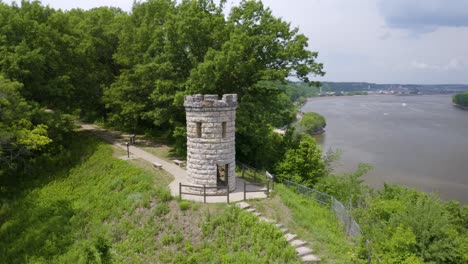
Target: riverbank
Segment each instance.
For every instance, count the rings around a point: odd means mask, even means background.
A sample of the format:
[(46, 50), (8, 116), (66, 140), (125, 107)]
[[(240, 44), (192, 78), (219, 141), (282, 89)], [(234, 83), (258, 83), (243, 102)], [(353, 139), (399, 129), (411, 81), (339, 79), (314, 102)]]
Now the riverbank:
[(452, 103), (453, 105), (454, 106), (461, 109), (466, 110), (468, 110), (468, 107), (463, 106), (458, 104)]

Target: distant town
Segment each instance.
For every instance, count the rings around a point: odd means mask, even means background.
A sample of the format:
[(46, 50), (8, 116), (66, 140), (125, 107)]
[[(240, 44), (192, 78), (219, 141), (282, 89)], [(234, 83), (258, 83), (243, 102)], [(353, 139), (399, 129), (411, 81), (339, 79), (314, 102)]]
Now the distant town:
[(468, 85), (462, 84), (445, 84), (427, 85), (405, 84), (380, 84), (361, 82), (322, 82), (320, 87), (319, 96), (335, 96), (358, 95), (413, 95), (436, 94), (453, 94), (468, 91)]

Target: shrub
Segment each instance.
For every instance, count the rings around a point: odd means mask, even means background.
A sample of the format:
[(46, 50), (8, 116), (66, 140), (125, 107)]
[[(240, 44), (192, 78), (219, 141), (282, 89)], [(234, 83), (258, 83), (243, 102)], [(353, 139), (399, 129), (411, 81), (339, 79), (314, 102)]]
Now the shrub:
[(191, 205), (191, 203), (190, 202), (185, 200), (181, 200), (180, 202), (179, 200), (179, 206), (181, 211), (185, 211), (189, 209), (190, 209)]

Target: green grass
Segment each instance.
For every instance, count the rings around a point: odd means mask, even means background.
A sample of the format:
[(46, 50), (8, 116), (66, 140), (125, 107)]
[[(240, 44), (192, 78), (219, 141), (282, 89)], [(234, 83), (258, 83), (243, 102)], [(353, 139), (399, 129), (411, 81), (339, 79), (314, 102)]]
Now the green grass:
[[(160, 158), (169, 162), (173, 162), (171, 161), (175, 159), (182, 160), (186, 160), (186, 158), (175, 155), (171, 146), (165, 145), (157, 145), (153, 146), (141, 146), (142, 149)], [(137, 146), (139, 146), (138, 143)]]
[(323, 206), (314, 201), (304, 197), (287, 188), (281, 184), (277, 184), (272, 199), (251, 201), (255, 208), (266, 216), (279, 222), (284, 224), (291, 232), (297, 234), (300, 239), (308, 241), (313, 249), (315, 254), (321, 258), (321, 263), (352, 263), (355, 258), (354, 256), (357, 249), (355, 245), (348, 241), (343, 231), (343, 227), (331, 211), (327, 206)]
[(112, 156), (119, 156), (111, 146), (86, 134), (77, 134), (68, 155), (61, 155), (51, 162), (42, 164), (45, 170), (39, 170), (34, 179), (24, 181), (21, 192), (8, 199), (2, 198), (0, 209), (0, 263), (272, 263), (289, 263), (297, 261), (294, 250), (289, 246), (279, 230), (271, 225), (260, 223), (253, 215), (236, 208), (222, 204), (207, 205), (199, 203), (173, 200), (166, 185), (173, 179), (164, 171), (151, 169), (150, 165), (141, 160), (125, 161)]

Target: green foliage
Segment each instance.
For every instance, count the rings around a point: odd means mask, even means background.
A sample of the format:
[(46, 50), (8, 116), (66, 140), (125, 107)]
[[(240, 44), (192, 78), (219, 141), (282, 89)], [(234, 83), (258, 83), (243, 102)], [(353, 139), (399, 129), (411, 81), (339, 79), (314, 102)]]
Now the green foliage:
[(468, 92), (464, 92), (464, 93), (457, 94), (452, 97), (452, 99), (453, 103), (464, 107), (468, 107)]
[(280, 162), (276, 168), (276, 171), (279, 181), (286, 179), (311, 187), (315, 185), (320, 179), (327, 174), (325, 164), (322, 158), (322, 151), (320, 147), (316, 142), (314, 138), (308, 135), (303, 135), (297, 148), (287, 149), (284, 159)]
[(298, 106), (302, 105), (306, 102), (306, 98), (311, 97), (318, 96), (319, 91), (317, 87), (312, 87), (309, 85), (305, 83), (295, 82), (287, 82), (286, 85), (282, 86), (283, 91), (290, 97), (292, 101), (296, 103)]
[[(130, 130), (159, 127), (169, 138), (174, 140), (177, 154), (185, 155), (185, 114), (183, 108), (183, 95), (196, 93), (211, 94), (238, 93), (239, 97), (238, 128), (239, 159), (248, 162), (258, 160), (260, 167), (271, 166), (283, 153), (275, 153), (264, 162), (257, 158), (262, 155), (268, 155), (270, 148), (279, 141), (269, 136), (265, 141), (263, 136), (271, 133), (270, 124), (274, 127), (287, 125), (294, 116), (293, 104), (275, 82), (264, 83), (265, 79), (282, 81), (291, 73), (296, 73), (299, 78), (306, 80), (309, 73), (322, 74), (322, 65), (315, 62), (317, 53), (306, 50), (307, 38), (299, 33), (297, 29), (290, 29), (289, 24), (273, 16), (270, 10), (260, 2), (244, 1), (238, 6), (233, 8), (229, 16), (225, 17), (223, 4), (218, 5), (209, 0), (199, 1), (183, 1), (179, 3), (159, 0), (135, 4), (132, 14), (122, 31), (119, 47), (114, 57), (125, 68), (113, 84), (105, 90), (103, 99), (109, 112), (108, 119), (112, 124)], [(265, 149), (252, 150), (251, 146), (265, 146)]]
[[(293, 74), (299, 79), (307, 82), (310, 75), (323, 75), (323, 65), (315, 61), (318, 54), (307, 49), (308, 39), (280, 18), (274, 17), (271, 10), (258, 1), (243, 1), (228, 12), (223, 1), (204, 0), (198, 1), (193, 0), (181, 1), (153, 0), (144, 2), (135, 2), (131, 13), (127, 14), (118, 9), (102, 7), (87, 11), (75, 9), (66, 12), (43, 6), (38, 1), (26, 2), (20, 6), (0, 4), (2, 26), (0, 31), (0, 70), (7, 78), (21, 82), (24, 86), (20, 94), (27, 100), (37, 102), (42, 107), (50, 108), (57, 112), (73, 113), (87, 120), (103, 120), (106, 125), (133, 132), (142, 131), (167, 138), (174, 146), (176, 155), (185, 156), (186, 147), (185, 114), (183, 107), (184, 95), (193, 93), (214, 94), (237, 93), (239, 97), (238, 126), (237, 136), (238, 159), (261, 168), (272, 168), (284, 154), (285, 148), (280, 137), (272, 132), (272, 128), (286, 126), (293, 120), (296, 110), (290, 99), (297, 95), (306, 96), (313, 90), (284, 80)], [(22, 133), (25, 139), (36, 150), (47, 143), (43, 127), (34, 128), (37, 124)]]
[(58, 114), (45, 112), (33, 103), (28, 103), (21, 95), (22, 86), (19, 82), (9, 81), (0, 74), (0, 172), (0, 181), (4, 186), (9, 184), (10, 178), (16, 178), (28, 173), (28, 169), (35, 159), (43, 155), (54, 153), (65, 143), (64, 139), (72, 126), (68, 121), (67, 116), (61, 116), (57, 118)]
[(382, 259), (387, 263), (466, 263), (468, 259), (466, 254), (467, 250), (467, 227), (459, 224), (468, 222), (467, 216), (459, 213), (465, 210), (452, 203), (445, 204), (433, 195), (394, 185), (385, 185), (384, 189), (369, 198), (366, 207), (355, 209), (356, 216), (367, 237), (373, 242), (373, 257)]
[(26, 99), (38, 102), (43, 106), (70, 111), (76, 110), (81, 111), (83, 116), (92, 116), (103, 111), (101, 101), (102, 87), (110, 84), (114, 78), (114, 74), (118, 73), (118, 68), (112, 58), (116, 48), (117, 38), (116, 22), (121, 13), (118, 9), (99, 8), (88, 11), (74, 10), (66, 13), (42, 6), (38, 1), (23, 1), (20, 9), (4, 5), (0, 6), (3, 17), (2, 24), (7, 26), (0, 28), (0, 35), (6, 36), (0, 44), (0, 69), (7, 77), (22, 82), (26, 89), (22, 92)]
[(325, 193), (334, 197), (338, 200), (344, 202), (345, 204), (349, 202), (351, 207), (356, 207), (360, 205), (368, 195), (370, 190), (368, 186), (364, 184), (363, 180), (360, 178), (373, 168), (368, 164), (362, 164), (362, 163), (358, 165), (358, 169), (353, 173), (342, 175), (333, 175), (329, 174), (318, 181), (314, 188), (321, 192)]
[(321, 132), (326, 125), (326, 121), (324, 117), (321, 115), (317, 113), (312, 112), (308, 112), (304, 114), (303, 115), (303, 116), (300, 122), (299, 121), (300, 128), (297, 129), (297, 132), (303, 132), (311, 134), (315, 134)]
[[(254, 89), (250, 89), (244, 96), (239, 105), (236, 118), (236, 152), (239, 159), (258, 168), (272, 168), (283, 156), (287, 146), (283, 143), (284, 138), (273, 131), (273, 127), (280, 127), (288, 124), (293, 120), (296, 111), (290, 100), (280, 90), (273, 82), (261, 82), (255, 85)], [(257, 100), (261, 98), (264, 100)]]
[(181, 211), (185, 211), (191, 208), (191, 204), (190, 202), (185, 200), (181, 200), (180, 202), (179, 200), (179, 206)]
[[(123, 164), (116, 160), (109, 161), (109, 147), (101, 147), (101, 150), (89, 158), (79, 169), (75, 170), (66, 179), (61, 167), (55, 167), (51, 161), (44, 165), (48, 171), (38, 170), (35, 176), (41, 187), (45, 183), (45, 187), (34, 188), (34, 181), (29, 181), (28, 186), (32, 189), (25, 189), (24, 195), (10, 201), (2, 199), (2, 222), (0, 222), (2, 237), (1, 245), (2, 255), (9, 263), (22, 262), (27, 259), (33, 258), (52, 261), (56, 256), (66, 253), (70, 247), (87, 247), (87, 255), (91, 257), (108, 258), (109, 241), (94, 223), (108, 219), (113, 213), (117, 213), (127, 207), (128, 203), (117, 204), (112, 200), (116, 197), (129, 194), (128, 189), (124, 187), (120, 192), (114, 192), (102, 183), (115, 180), (109, 177), (103, 179), (100, 175), (116, 175), (115, 171), (120, 171)], [(62, 165), (74, 166), (75, 162), (81, 160), (77, 156), (90, 154), (89, 151), (99, 146), (96, 141), (81, 137), (73, 148), (77, 153), (73, 155), (63, 155), (58, 162)], [(121, 178), (128, 179), (134, 171)], [(50, 183), (46, 184), (50, 179), (58, 179)], [(84, 243), (83, 238), (92, 240)], [(79, 146), (86, 143), (87, 147)], [(106, 192), (105, 198), (101, 195)], [(47, 172), (49, 177), (44, 177)], [(110, 208), (116, 209), (114, 212)]]

